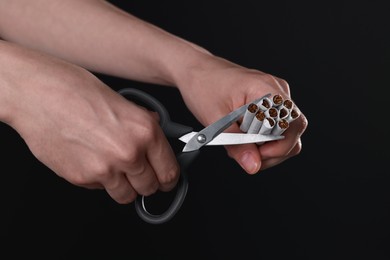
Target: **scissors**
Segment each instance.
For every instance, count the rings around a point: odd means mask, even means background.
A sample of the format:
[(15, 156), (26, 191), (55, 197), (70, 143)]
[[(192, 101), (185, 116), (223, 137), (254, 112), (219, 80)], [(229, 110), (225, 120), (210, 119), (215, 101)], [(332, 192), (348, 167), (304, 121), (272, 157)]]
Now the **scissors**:
[(123, 88), (117, 92), (127, 99), (133, 101), (138, 101), (142, 103), (159, 114), (160, 119), (159, 123), (166, 137), (177, 139), (185, 143), (185, 145), (181, 152), (175, 156), (180, 166), (181, 171), (179, 180), (177, 185), (176, 194), (167, 210), (161, 214), (154, 214), (149, 212), (146, 207), (145, 196), (138, 196), (135, 201), (135, 209), (140, 218), (146, 222), (152, 224), (161, 224), (170, 220), (179, 210), (186, 196), (188, 188), (188, 180), (186, 170), (199, 153), (199, 149), (207, 145), (233, 145), (249, 143), (260, 143), (268, 141), (278, 140), (285, 137), (281, 135), (268, 135), (241, 133), (223, 133), (223, 131), (243, 116), (249, 104), (258, 102), (262, 99), (272, 94), (267, 94), (255, 100), (236, 109), (207, 127), (198, 132), (194, 131), (192, 127), (187, 126), (171, 121), (169, 114), (165, 107), (157, 99), (145, 92), (134, 88)]

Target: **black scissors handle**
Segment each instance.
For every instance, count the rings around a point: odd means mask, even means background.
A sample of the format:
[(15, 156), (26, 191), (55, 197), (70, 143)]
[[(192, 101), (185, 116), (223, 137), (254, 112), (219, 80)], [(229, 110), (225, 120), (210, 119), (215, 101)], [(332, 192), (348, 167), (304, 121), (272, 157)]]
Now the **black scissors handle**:
[[(167, 210), (163, 213), (158, 215), (150, 213), (146, 208), (144, 196), (138, 196), (135, 202), (135, 209), (140, 218), (149, 223), (154, 224), (160, 224), (169, 221), (179, 210), (186, 196), (188, 188), (188, 178), (185, 170), (195, 158), (199, 151), (193, 151), (195, 152), (183, 153), (179, 153), (176, 157), (180, 166), (181, 172), (175, 196)], [(192, 131), (192, 128), (178, 123), (172, 122), (166, 108), (155, 98), (147, 93), (137, 89), (131, 88), (125, 88), (120, 90), (117, 92), (129, 100), (138, 101), (142, 103), (159, 114), (160, 120), (160, 125), (165, 135), (170, 138), (178, 138)]]

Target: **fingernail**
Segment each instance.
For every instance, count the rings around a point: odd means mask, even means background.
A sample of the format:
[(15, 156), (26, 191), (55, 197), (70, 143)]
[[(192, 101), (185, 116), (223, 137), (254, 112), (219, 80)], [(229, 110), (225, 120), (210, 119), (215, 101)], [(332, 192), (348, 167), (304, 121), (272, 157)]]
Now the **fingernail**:
[(242, 157), (241, 156), (240, 164), (248, 173), (253, 174), (259, 171), (259, 164), (255, 159), (253, 155), (249, 152), (245, 152), (247, 153), (244, 153)]

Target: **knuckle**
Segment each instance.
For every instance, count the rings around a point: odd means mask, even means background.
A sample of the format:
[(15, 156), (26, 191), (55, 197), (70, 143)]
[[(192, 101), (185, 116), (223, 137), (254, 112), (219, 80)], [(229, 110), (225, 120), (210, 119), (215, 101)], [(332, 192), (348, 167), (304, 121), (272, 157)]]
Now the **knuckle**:
[(177, 179), (180, 173), (179, 165), (175, 164), (171, 166), (169, 170), (160, 177), (159, 180), (162, 185), (165, 185), (170, 184), (176, 182)]
[(116, 156), (116, 157), (121, 164), (126, 165), (126, 167), (129, 171), (129, 174), (132, 176), (140, 175), (141, 174), (145, 171), (146, 167), (145, 162), (142, 158), (142, 154), (141, 149), (140, 149), (135, 146), (134, 147), (128, 148), (124, 148), (117, 151)]
[(278, 82), (275, 76), (274, 76), (270, 74), (263, 74), (262, 77), (263, 81), (271, 85), (274, 85), (275, 83), (279, 83)]
[(307, 129), (308, 125), (308, 121), (306, 117), (302, 114), (301, 113), (300, 120), (296, 120), (300, 124), (299, 126), (301, 130), (302, 128), (302, 133)]
[(135, 176), (139, 176), (144, 173), (145, 173), (147, 166), (146, 167), (146, 162), (139, 160), (133, 160), (128, 162), (129, 168), (128, 174), (133, 177)]
[(147, 119), (146, 121), (139, 130), (140, 134), (139, 135), (140, 140), (143, 142), (152, 142), (157, 139), (158, 135), (156, 130), (158, 129), (158, 125), (151, 117), (148, 121)]
[(142, 149), (137, 149), (137, 147), (122, 147), (122, 148), (118, 150), (116, 155), (118, 159), (122, 162), (124, 162), (128, 165), (134, 166), (135, 165), (139, 164), (140, 158), (140, 150)]
[(281, 79), (279, 78), (278, 80), (280, 85), (285, 89), (289, 88), (289, 84), (285, 79)]
[(97, 176), (95, 177), (99, 180), (103, 180), (107, 178), (110, 174), (110, 168), (109, 163), (103, 160), (100, 160), (94, 164), (91, 170), (91, 171), (92, 176)]
[(289, 84), (285, 79), (279, 78), (273, 75), (269, 74), (263, 74), (262, 76), (262, 80), (267, 84), (271, 86), (276, 86), (284, 92), (287, 93), (289, 93)]

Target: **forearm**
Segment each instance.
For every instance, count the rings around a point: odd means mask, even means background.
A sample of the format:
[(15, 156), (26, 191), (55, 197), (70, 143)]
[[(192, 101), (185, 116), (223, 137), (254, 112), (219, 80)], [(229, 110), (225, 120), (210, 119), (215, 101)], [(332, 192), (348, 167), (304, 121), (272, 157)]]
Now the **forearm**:
[[(28, 116), (31, 107), (41, 108), (44, 100), (49, 101), (49, 96), (42, 95), (42, 89), (46, 88), (49, 90), (49, 78), (54, 74), (53, 72), (58, 66), (56, 63), (61, 61), (54, 62), (51, 57), (38, 52), (32, 51), (15, 44), (0, 40), (0, 121), (4, 122), (15, 128), (16, 121), (21, 121)], [(67, 76), (63, 75), (62, 81)]]
[(7, 122), (9, 121), (9, 115), (12, 110), (12, 102), (10, 101), (14, 95), (11, 85), (11, 83), (13, 76), (8, 74), (8, 72), (4, 70), (11, 67), (9, 66), (15, 66), (11, 63), (10, 47), (5, 42), (0, 39), (0, 69), (0, 84), (0, 121)]
[[(0, 40), (0, 117), (0, 121), (7, 123), (12, 125), (14, 120), (22, 107), (29, 102), (29, 88), (32, 89), (34, 84), (34, 74), (38, 74), (36, 70), (38, 69), (37, 63), (40, 58), (38, 53), (34, 53), (23, 48), (18, 47), (17, 45)], [(22, 100), (25, 102), (20, 102)]]
[(98, 0), (69, 0), (65, 1), (57, 0), (0, 0), (0, 37), (36, 49), (43, 51), (77, 64), (93, 71), (135, 80), (167, 85), (176, 85), (183, 78), (186, 71), (195, 66), (210, 55), (203, 49), (122, 11), (106, 2)]

